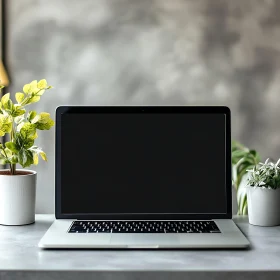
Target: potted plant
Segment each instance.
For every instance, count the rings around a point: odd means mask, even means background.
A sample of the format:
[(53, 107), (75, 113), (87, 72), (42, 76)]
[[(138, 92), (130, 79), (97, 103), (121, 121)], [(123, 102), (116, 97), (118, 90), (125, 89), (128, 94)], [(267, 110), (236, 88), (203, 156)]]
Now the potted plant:
[(252, 170), (248, 170), (249, 174), (247, 193), (248, 201), (248, 205), (249, 223), (254, 225), (265, 226), (275, 226), (280, 224), (280, 166), (279, 168), (280, 158), (275, 165), (267, 159), (264, 163), (260, 163), (253, 168)]
[(20, 169), (15, 168), (18, 164), (25, 168), (33, 164), (37, 165), (39, 160), (39, 154), (45, 162), (47, 159), (46, 155), (41, 148), (34, 145), (37, 136), (37, 130), (48, 130), (54, 125), (54, 121), (50, 118), (50, 114), (45, 112), (37, 114), (37, 111), (30, 111), (27, 113), (25, 108), (31, 104), (39, 101), (45, 91), (53, 87), (49, 86), (44, 78), (38, 82), (36, 80), (23, 86), (23, 92), (18, 92), (15, 94), (16, 104), (10, 98), (10, 93), (5, 94), (1, 99), (0, 106), (0, 136), (6, 136), (7, 143), (0, 143), (0, 158), (1, 164), (8, 165), (9, 169), (4, 169), (0, 170), (0, 224), (5, 225), (21, 225), (33, 223), (35, 219), (36, 172), (32, 170)]
[(260, 155), (254, 150), (248, 148), (240, 143), (236, 141), (232, 141), (232, 169), (233, 185), (236, 191), (238, 211), (237, 214), (240, 215), (247, 215), (247, 194), (246, 190), (248, 177), (247, 169), (251, 169), (259, 163), (260, 159)]

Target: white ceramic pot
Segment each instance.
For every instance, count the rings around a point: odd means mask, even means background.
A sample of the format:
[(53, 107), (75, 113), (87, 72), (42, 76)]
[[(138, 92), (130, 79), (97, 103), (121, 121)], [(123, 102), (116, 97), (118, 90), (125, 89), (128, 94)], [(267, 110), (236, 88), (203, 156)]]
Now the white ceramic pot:
[(5, 225), (21, 225), (30, 224), (35, 222), (35, 208), (36, 188), (37, 172), (30, 170), (17, 170), (19, 171), (28, 172), (31, 174), (21, 175), (4, 175), (0, 173), (0, 224)]
[(275, 226), (280, 225), (280, 188), (276, 189), (277, 190), (257, 187), (256, 188), (252, 187), (248, 187), (247, 190), (248, 212), (249, 218), (249, 223), (254, 225), (263, 226)]

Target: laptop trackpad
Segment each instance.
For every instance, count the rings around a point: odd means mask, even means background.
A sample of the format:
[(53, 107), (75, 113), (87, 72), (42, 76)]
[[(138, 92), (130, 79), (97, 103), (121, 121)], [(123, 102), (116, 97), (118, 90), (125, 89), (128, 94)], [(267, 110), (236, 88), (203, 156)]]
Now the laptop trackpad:
[(160, 245), (175, 244), (180, 243), (179, 237), (174, 234), (143, 234), (145, 233), (137, 234), (139, 233), (131, 234), (121, 234), (116, 233), (111, 235), (111, 239), (110, 244), (115, 245), (126, 245), (129, 247), (136, 245), (135, 247), (141, 247), (147, 245), (147, 247), (159, 247)]

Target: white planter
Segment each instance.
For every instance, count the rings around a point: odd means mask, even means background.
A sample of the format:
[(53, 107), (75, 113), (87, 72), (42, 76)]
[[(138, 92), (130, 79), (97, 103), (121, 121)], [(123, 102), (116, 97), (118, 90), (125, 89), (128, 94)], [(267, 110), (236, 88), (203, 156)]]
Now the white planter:
[(263, 226), (275, 226), (280, 225), (280, 188), (276, 189), (277, 190), (271, 189), (257, 187), (257, 188), (252, 187), (248, 187), (247, 190), (248, 212), (249, 218), (249, 223), (254, 225)]
[(4, 175), (0, 173), (0, 224), (5, 225), (21, 225), (30, 224), (35, 222), (35, 206), (36, 190), (36, 186), (37, 172), (30, 170), (17, 170), (20, 171), (24, 171), (31, 172), (31, 174), (23, 175)]

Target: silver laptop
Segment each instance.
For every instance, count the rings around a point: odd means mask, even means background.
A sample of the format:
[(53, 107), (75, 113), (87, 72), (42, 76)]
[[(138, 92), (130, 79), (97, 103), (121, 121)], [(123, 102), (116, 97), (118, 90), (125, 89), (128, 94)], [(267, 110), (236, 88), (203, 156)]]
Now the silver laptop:
[(249, 242), (232, 220), (230, 110), (226, 107), (184, 107), (177, 106), (155, 107), (151, 106), (99, 107), (78, 107), (62, 106), (56, 110), (56, 158), (55, 209), (56, 219), (39, 243), (40, 248), (221, 248), (244, 248), (249, 246)]

